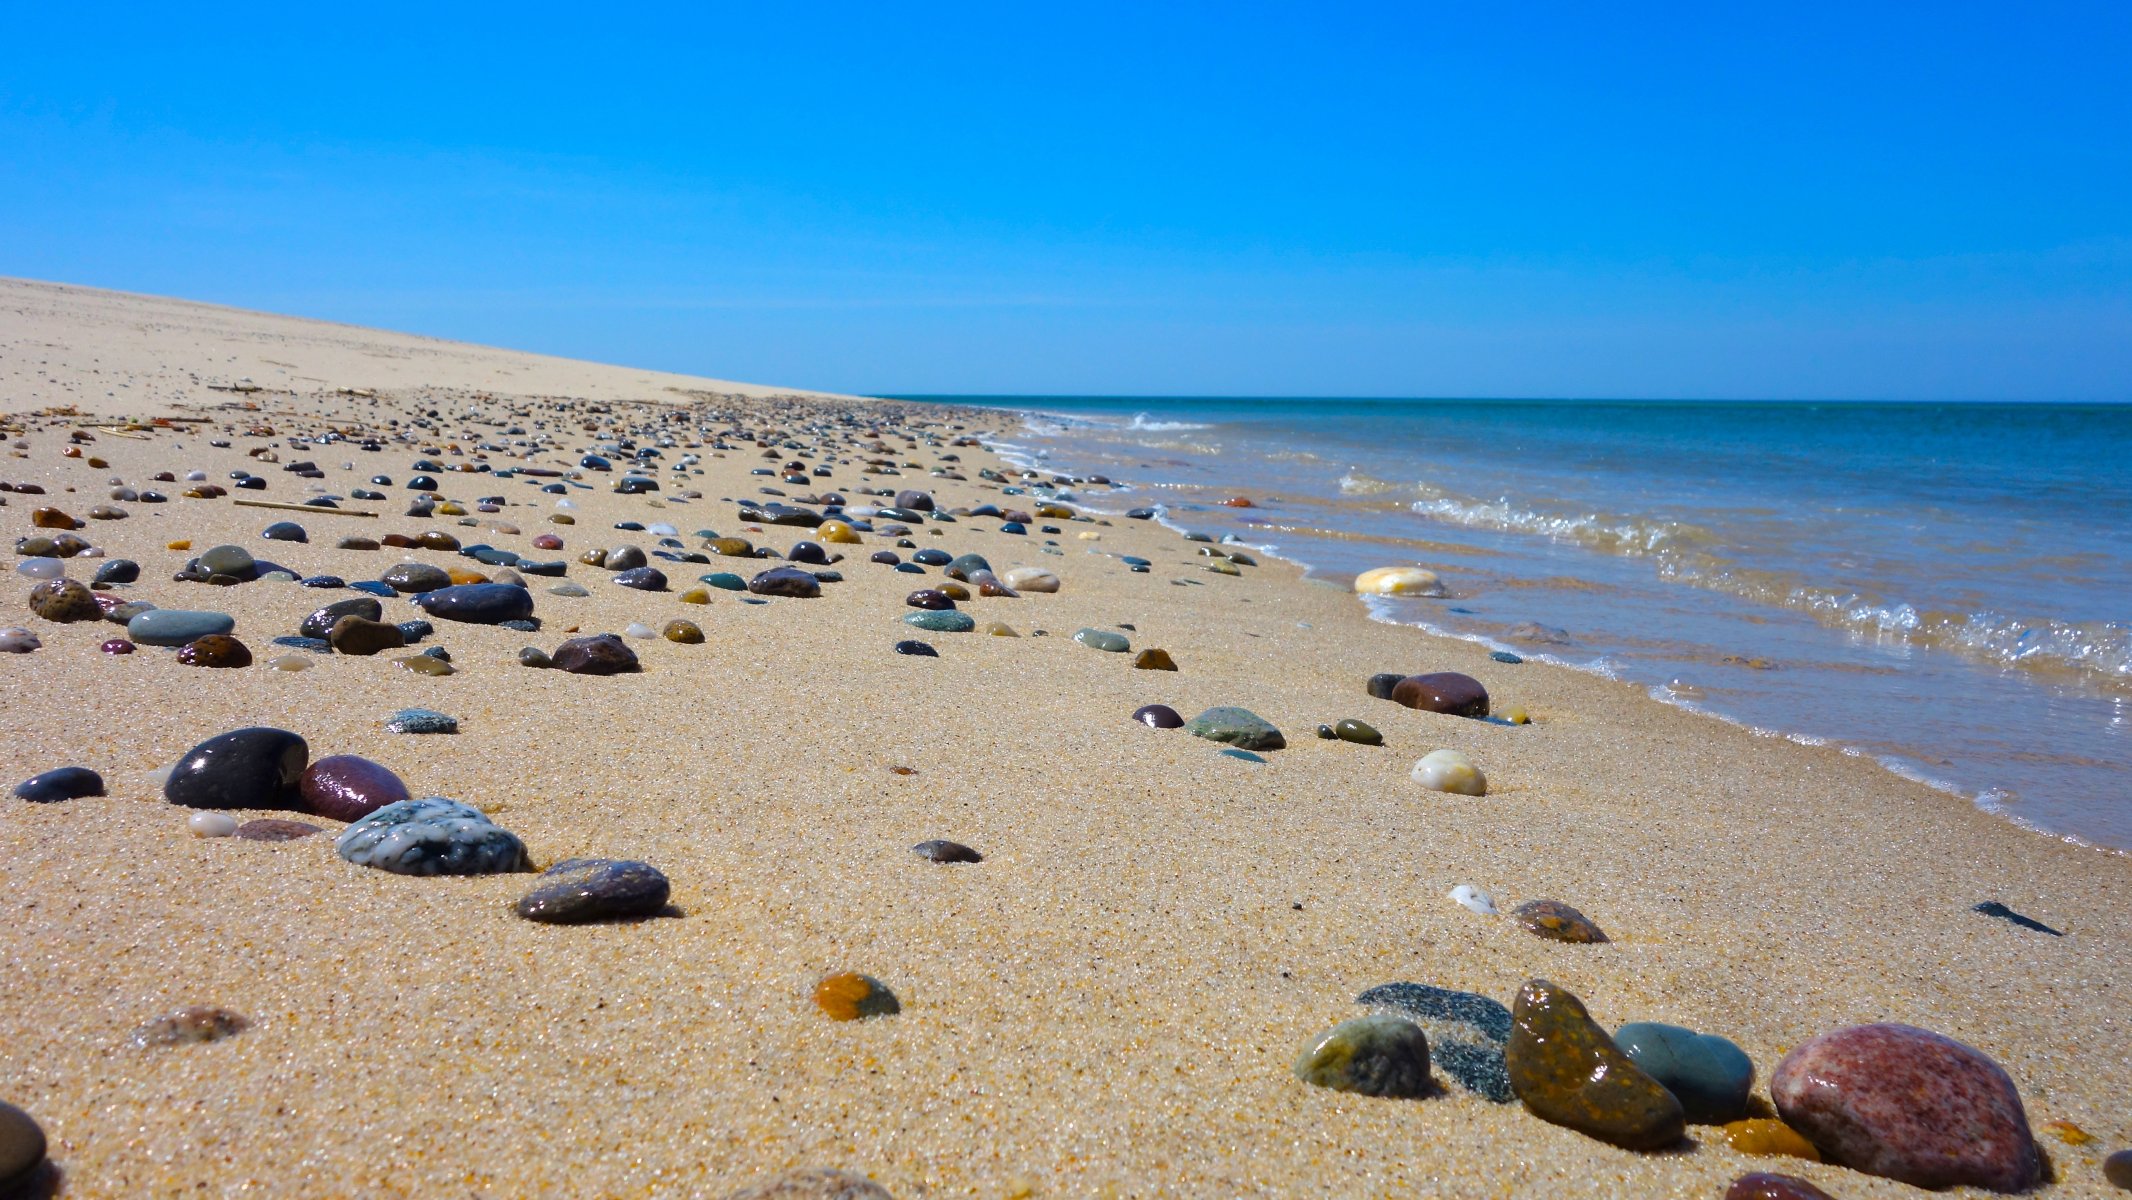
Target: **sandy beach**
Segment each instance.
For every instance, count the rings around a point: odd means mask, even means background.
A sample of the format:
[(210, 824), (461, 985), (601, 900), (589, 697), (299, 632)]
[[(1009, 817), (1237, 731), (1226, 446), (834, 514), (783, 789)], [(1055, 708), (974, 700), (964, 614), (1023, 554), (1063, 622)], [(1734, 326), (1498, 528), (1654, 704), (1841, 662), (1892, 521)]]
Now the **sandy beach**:
[[(2132, 860), (2037, 835), (1840, 751), (1771, 738), (1655, 703), (1635, 688), (1370, 621), (1356, 597), (1272, 558), (1229, 575), (1171, 529), (1090, 511), (1015, 535), (988, 518), (911, 522), (915, 546), (1056, 572), (1061, 589), (959, 605), (1019, 636), (914, 631), (905, 595), (943, 582), (868, 561), (898, 539), (864, 532), (815, 599), (681, 601), (700, 572), (756, 573), (781, 561), (662, 562), (671, 590), (617, 588), (581, 551), (658, 542), (617, 522), (672, 523), (692, 553), (707, 529), (783, 552), (811, 531), (743, 521), (737, 501), (920, 488), (942, 509), (1038, 505), (983, 441), (1003, 416), (670, 375), (90, 289), (0, 279), (0, 480), (43, 490), (0, 494), (0, 523), (21, 539), (43, 505), (87, 521), (78, 536), (142, 569), (124, 599), (228, 613), (256, 661), (237, 671), (182, 666), (166, 649), (100, 654), (117, 625), (41, 619), (13, 575), (0, 614), (42, 646), (0, 658), (9, 785), (63, 765), (99, 771), (109, 795), (44, 804), (0, 798), (0, 1099), (33, 1115), (51, 1143), (43, 1190), (65, 1196), (721, 1196), (784, 1169), (830, 1166), (870, 1177), (895, 1196), (1718, 1196), (1745, 1171), (1796, 1173), (1840, 1198), (1921, 1195), (1917, 1188), (1836, 1165), (1740, 1154), (1702, 1125), (1664, 1153), (1628, 1152), (1453, 1086), (1414, 1101), (1309, 1087), (1290, 1065), (1370, 987), (1403, 980), (1511, 1000), (1533, 978), (1572, 990), (1602, 1025), (1663, 1020), (1732, 1039), (1755, 1061), (1757, 1098), (1787, 1051), (1839, 1026), (1901, 1021), (1981, 1049), (2015, 1082), (2062, 1196), (2108, 1196), (2100, 1161), (2131, 1143)], [(341, 860), (332, 821), (261, 809), (232, 817), (311, 819), (327, 832), (283, 843), (194, 836), (160, 776), (201, 740), (251, 724), (300, 733), (313, 756), (357, 754), (392, 768), (414, 793), (471, 803), (522, 839), (536, 869), (576, 856), (643, 860), (670, 879), (672, 914), (644, 921), (557, 927), (512, 912), (534, 876), (407, 877)], [(355, 593), (266, 580), (219, 588), (171, 579), (202, 549), (233, 543), (302, 574), (373, 580), (403, 558), (494, 573), (449, 551), (336, 549), (339, 539), (432, 531), (568, 564), (577, 598), (529, 577), (539, 633), (444, 621), (415, 650), (270, 667), (307, 613)], [(618, 469), (562, 496), (457, 466), (571, 471), (601, 443), (665, 434), (657, 493), (617, 494)], [(627, 638), (643, 670), (604, 678), (521, 666), (520, 648), (680, 619), (702, 626), (703, 644)], [(1401, 708), (1364, 690), (1374, 673), (1465, 672), (1532, 721), (1517, 727)], [(1246, 707), (1287, 735), (1260, 763), (1130, 716), (1147, 704)], [(1604, 945), (1556, 943), (1446, 899), (1457, 885), (1575, 906), (1606, 930)], [(243, 1032), (204, 1044), (130, 1048), (137, 1027), (189, 1004), (241, 1013)], [(894, 989), (900, 1014), (839, 1023), (815, 1007), (816, 980), (861, 971)], [(1424, 753), (1465, 750), (1490, 781), (1484, 798), (1425, 790), (1408, 772)], [(1077, 629), (1109, 629), (1175, 657), (1174, 674), (1075, 642)], [(468, 515), (405, 516), (420, 458)], [(370, 487), (387, 498), (300, 513), (239, 506)], [(456, 735), (393, 734), (384, 721), (414, 705), (457, 717)], [(983, 862), (941, 867), (909, 849), (935, 837), (975, 846)], [(1384, 746), (1318, 739), (1313, 729), (1347, 717), (1375, 725)], [(749, 473), (801, 454), (832, 472), (797, 484)], [(428, 678), (392, 659), (441, 645), (457, 673)], [(1989, 900), (2063, 932), (2055, 937), (1972, 911)], [(164, 504), (111, 501), (117, 486), (166, 491)], [(262, 541), (278, 520), (301, 523), (307, 543)], [(183, 498), (189, 470), (229, 493)], [(2071, 1145), (2045, 1123), (2071, 1121), (2095, 1140)], [(916, 636), (938, 657), (894, 652)]]

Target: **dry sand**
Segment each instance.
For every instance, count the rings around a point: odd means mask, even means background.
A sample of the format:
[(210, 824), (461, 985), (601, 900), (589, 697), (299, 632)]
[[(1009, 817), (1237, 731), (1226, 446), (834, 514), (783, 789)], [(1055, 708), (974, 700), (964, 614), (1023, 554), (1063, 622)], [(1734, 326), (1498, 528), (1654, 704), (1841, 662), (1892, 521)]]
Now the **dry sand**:
[[(1310, 1089), (1289, 1073), (1297, 1049), (1373, 984), (1408, 979), (1500, 997), (1541, 976), (1579, 992), (1600, 1021), (1666, 1020), (1733, 1037), (1766, 1073), (1788, 1047), (1837, 1025), (1892, 1019), (1936, 1029), (1991, 1053), (2020, 1085), (2033, 1123), (2071, 1119), (2099, 1139), (2078, 1149), (2043, 1134), (2063, 1195), (2102, 1195), (2101, 1154), (2132, 1142), (2127, 859), (2033, 835), (1854, 757), (1748, 733), (1573, 671), (1495, 663), (1476, 647), (1370, 622), (1355, 599), (1275, 561), (1226, 579), (1162, 527), (1065, 523), (1057, 557), (977, 520), (918, 530), (919, 542), (1058, 571), (1063, 591), (964, 606), (1025, 636), (933, 635), (938, 660), (892, 654), (912, 577), (867, 562), (872, 534), (820, 600), (700, 606), (620, 588), (573, 562), (590, 598), (555, 598), (534, 578), (542, 634), (438, 624), (460, 674), (421, 679), (378, 659), (320, 657), (308, 672), (189, 670), (163, 652), (97, 654), (112, 625), (55, 625), (29, 615), (20, 578), (0, 597), (0, 623), (34, 628), (44, 648), (0, 659), (8, 783), (65, 763), (101, 770), (111, 796), (43, 806), (0, 800), (0, 1095), (41, 1120), (68, 1196), (714, 1196), (786, 1166), (843, 1166), (902, 1196), (1714, 1196), (1745, 1170), (1792, 1170), (1844, 1198), (1918, 1193), (1837, 1167), (1744, 1157), (1702, 1135), (1692, 1151), (1635, 1155), (1462, 1093), (1408, 1103)], [(403, 485), (420, 446), (290, 448), (286, 434), (438, 409), (438, 443), (497, 436), (458, 416), (599, 399), (623, 426), (660, 404), (768, 411), (767, 390), (48, 284), (0, 282), (0, 406), (29, 448), (0, 458), (0, 477), (51, 493), (6, 496), (0, 523), (20, 537), (40, 502), (84, 516), (118, 477), (259, 467), (272, 499), (301, 500), (304, 481), (245, 457), (253, 446), (317, 460), (341, 494), (381, 471)], [(645, 858), (671, 877), (681, 918), (578, 928), (530, 924), (509, 911), (530, 877), (404, 878), (340, 862), (327, 836), (283, 844), (193, 839), (153, 776), (205, 736), (260, 722), (393, 766), (416, 792), (472, 801), (525, 839), (540, 864), (580, 854)], [(478, 475), (443, 475), (447, 496), (507, 495), (514, 537), (404, 517), (400, 485), (375, 520), (178, 499), (81, 532), (145, 569), (133, 597), (231, 612), (255, 654), (335, 594), (268, 582), (221, 590), (168, 581), (188, 555), (164, 544), (234, 542), (305, 571), (372, 579), (401, 553), (336, 551), (339, 536), (443, 529), (518, 550), (552, 529), (579, 550), (653, 539), (610, 528), (622, 519), (740, 532), (731, 497), (753, 495), (760, 451), (746, 445), (703, 461), (702, 501), (575, 491), (577, 525), (550, 526), (552, 495)], [(643, 674), (600, 679), (520, 668), (519, 646), (685, 616), (705, 627), (707, 645), (637, 642)], [(1514, 729), (1399, 709), (1362, 691), (1374, 671), (1465, 670), (1536, 721)], [(1257, 766), (1127, 718), (1147, 703), (1247, 706), (1285, 729), (1291, 745)], [(1470, 881), (1507, 903), (1547, 896), (1581, 907), (1615, 938), (1605, 947), (1551, 944), (1444, 898)], [(227, 1006), (254, 1024), (227, 1041), (150, 1052), (125, 1048), (134, 1026), (187, 1003)], [(884, 979), (904, 1001), (898, 1017), (840, 1025), (810, 1006), (813, 981), (846, 968)], [(1001, 501), (984, 450), (959, 449), (970, 483), (839, 467), (823, 487), (926, 486), (947, 506)], [(1415, 758), (1442, 745), (1469, 750), (1493, 784), (1483, 800), (1426, 792), (1407, 778)], [(214, 432), (96, 433), (104, 470), (60, 455), (69, 429), (151, 416), (214, 416)], [(1070, 641), (1074, 629), (1128, 622), (1182, 668), (1152, 673)], [(456, 737), (390, 736), (383, 717), (414, 704), (460, 717)], [(1353, 715), (1380, 727), (1385, 748), (1315, 740), (1314, 725)], [(934, 836), (977, 846), (983, 865), (940, 868), (907, 851)], [(1968, 911), (1995, 898), (2067, 932), (2049, 938)], [(882, 403), (883, 425), (958, 421), (974, 433), (989, 420)], [(312, 531), (307, 547), (261, 542), (259, 529), (286, 516)], [(572, 426), (565, 448), (532, 461), (566, 467), (597, 438)], [(891, 439), (896, 458), (933, 466), (941, 450)], [(1154, 559), (1144, 575), (1090, 549)], [(748, 536), (782, 549), (798, 530)]]

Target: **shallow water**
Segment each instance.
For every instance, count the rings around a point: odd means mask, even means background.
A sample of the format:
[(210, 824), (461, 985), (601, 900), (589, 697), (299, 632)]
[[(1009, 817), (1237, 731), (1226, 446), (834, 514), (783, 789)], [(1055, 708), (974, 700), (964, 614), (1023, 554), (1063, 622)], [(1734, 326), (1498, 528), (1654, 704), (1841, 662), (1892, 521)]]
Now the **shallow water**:
[[(1055, 471), (1110, 474), (1133, 487), (1102, 506), (1156, 505), (1172, 523), (1258, 544), (1335, 578), (1389, 563), (1419, 562), (1441, 572), (1454, 594), (1446, 600), (1369, 600), (1374, 614), (1645, 684), (1658, 696), (1778, 734), (1835, 742), (2041, 830), (2114, 848), (2132, 842), (2132, 406), (1010, 397), (953, 397), (1018, 411), (1004, 428), (1012, 450)], [(1220, 507), (1232, 495), (1251, 498), (1255, 508)]]

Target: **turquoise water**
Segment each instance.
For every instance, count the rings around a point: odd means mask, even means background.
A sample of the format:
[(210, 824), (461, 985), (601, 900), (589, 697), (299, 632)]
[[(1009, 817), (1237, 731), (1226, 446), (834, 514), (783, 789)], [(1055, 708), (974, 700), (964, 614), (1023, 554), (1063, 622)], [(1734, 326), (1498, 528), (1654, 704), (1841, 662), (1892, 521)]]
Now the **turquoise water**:
[[(2132, 406), (2056, 405), (1014, 397), (930, 397), (1015, 410), (1000, 430), (1014, 455), (1054, 471), (1112, 475), (1131, 490), (1093, 499), (1100, 507), (1158, 506), (1172, 524), (1237, 537), (1337, 578), (1379, 565), (1415, 561), (1440, 571), (1453, 591), (1447, 600), (1369, 600), (1374, 614), (1644, 684), (1658, 697), (1777, 734), (1836, 743), (2051, 834), (2132, 849)], [(1225, 508), (1215, 501), (1241, 494), (1257, 507)]]

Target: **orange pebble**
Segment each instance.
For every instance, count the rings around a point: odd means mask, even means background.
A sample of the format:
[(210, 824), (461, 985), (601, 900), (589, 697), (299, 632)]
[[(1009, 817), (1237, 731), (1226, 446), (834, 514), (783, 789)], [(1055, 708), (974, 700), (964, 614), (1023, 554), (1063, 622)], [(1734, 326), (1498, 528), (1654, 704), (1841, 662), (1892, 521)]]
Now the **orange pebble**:
[(1815, 1162), (1822, 1161), (1818, 1150), (1801, 1135), (1780, 1120), (1767, 1118), (1732, 1121), (1721, 1127), (1719, 1136), (1738, 1152), (1755, 1156), (1788, 1156)]
[(174, 551), (183, 551), (191, 549), (193, 543), (188, 539), (186, 540), (179, 540), (170, 542), (166, 544), (166, 549)]
[(458, 567), (450, 567), (447, 573), (453, 584), (475, 584), (489, 582), (489, 577), (482, 573)]
[(62, 452), (64, 457), (80, 459), (82, 454), (79, 448), (74, 446), (68, 446)]
[(890, 1015), (900, 1011), (900, 1005), (892, 993), (878, 981), (853, 971), (827, 976), (818, 983), (814, 991), (814, 1001), (832, 1020), (849, 1021), (874, 1016)]
[(2072, 1121), (2060, 1119), (2043, 1122), (2042, 1128), (2049, 1131), (2066, 1144), (2074, 1146), (2084, 1145), (2096, 1139)]

